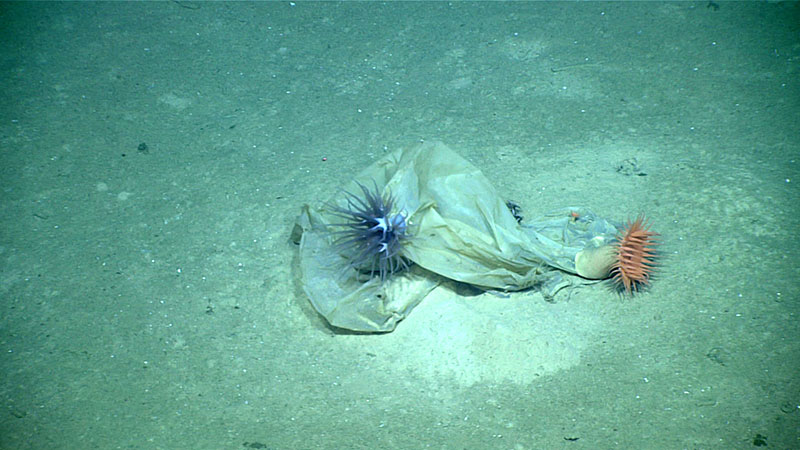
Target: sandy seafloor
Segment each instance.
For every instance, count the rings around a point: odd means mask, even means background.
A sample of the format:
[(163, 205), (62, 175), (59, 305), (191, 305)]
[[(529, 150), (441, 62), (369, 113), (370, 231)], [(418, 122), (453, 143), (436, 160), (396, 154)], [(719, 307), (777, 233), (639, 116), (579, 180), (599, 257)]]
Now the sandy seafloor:
[[(0, 291), (2, 295), (0, 449), (268, 449), (417, 448), (466, 449), (800, 448), (800, 330), (798, 326), (800, 227), (800, 6), (789, 2), (711, 3), (669, 3), (144, 3), (5, 3), (0, 6), (2, 49)], [(468, 295), (443, 285), (389, 335), (357, 335), (335, 332), (313, 311), (297, 279), (297, 248), (288, 238), (302, 203), (317, 204), (386, 152), (439, 139), (476, 165), (531, 218), (565, 206), (584, 206), (618, 222), (645, 213), (663, 238), (661, 269), (648, 292), (623, 298), (602, 285), (587, 286), (549, 304), (534, 290), (510, 295)]]

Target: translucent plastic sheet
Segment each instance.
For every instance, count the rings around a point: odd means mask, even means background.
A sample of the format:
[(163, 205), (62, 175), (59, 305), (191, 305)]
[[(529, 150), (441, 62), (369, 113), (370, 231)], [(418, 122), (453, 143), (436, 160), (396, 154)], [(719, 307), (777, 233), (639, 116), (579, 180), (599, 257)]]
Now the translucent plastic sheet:
[[(343, 191), (359, 193), (359, 183), (395, 197), (394, 204), (406, 218), (410, 237), (403, 245), (403, 256), (413, 263), (411, 267), (382, 281), (377, 276), (366, 280), (352, 269), (335, 244), (330, 224), (340, 221), (331, 214), (331, 203), (347, 207), (342, 191), (318, 207), (303, 206), (292, 237), (300, 244), (300, 270), (303, 287), (316, 310), (333, 326), (356, 331), (379, 332), (391, 331), (429, 293), (446, 278), (488, 290), (514, 291), (534, 287), (540, 289), (545, 296), (553, 296), (558, 290), (580, 278), (565, 279), (565, 273), (600, 278), (608, 273), (608, 252), (594, 250), (609, 248), (618, 231), (618, 227), (582, 208), (566, 208), (536, 220), (520, 224), (490, 182), (478, 169), (442, 143), (432, 142), (394, 152), (377, 161), (354, 179)], [(583, 268), (598, 264), (602, 267), (597, 270)]]

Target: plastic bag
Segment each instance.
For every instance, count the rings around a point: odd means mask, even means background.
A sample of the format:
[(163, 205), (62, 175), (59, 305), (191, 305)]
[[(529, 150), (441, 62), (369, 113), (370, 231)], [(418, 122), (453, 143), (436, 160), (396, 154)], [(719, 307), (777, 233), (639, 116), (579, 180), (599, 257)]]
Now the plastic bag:
[(566, 208), (529, 223), (520, 224), (486, 177), (474, 166), (440, 142), (431, 142), (388, 154), (357, 176), (343, 191), (359, 192), (359, 185), (373, 185), (383, 193), (391, 193), (395, 204), (406, 218), (410, 238), (403, 244), (403, 256), (413, 263), (409, 268), (382, 281), (377, 276), (364, 280), (356, 270), (348, 269), (347, 261), (335, 245), (330, 224), (335, 222), (330, 205), (345, 205), (346, 197), (340, 193), (316, 208), (304, 205), (296, 223), (293, 239), (300, 244), (300, 268), (302, 285), (313, 306), (333, 326), (356, 331), (377, 332), (392, 331), (426, 295), (446, 278), (488, 290), (512, 291), (536, 287), (548, 298), (580, 278), (565, 278), (565, 272), (591, 278), (604, 278), (608, 273), (611, 259), (608, 250), (618, 231), (617, 226), (581, 208)]

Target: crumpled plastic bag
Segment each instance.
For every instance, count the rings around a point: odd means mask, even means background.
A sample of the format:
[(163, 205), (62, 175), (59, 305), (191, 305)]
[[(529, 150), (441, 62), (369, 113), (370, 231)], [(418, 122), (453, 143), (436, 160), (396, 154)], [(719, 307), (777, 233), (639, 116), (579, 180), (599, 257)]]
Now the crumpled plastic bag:
[(368, 186), (375, 184), (379, 190), (394, 196), (396, 206), (406, 217), (410, 237), (403, 245), (403, 255), (413, 263), (409, 269), (395, 274), (382, 282), (378, 276), (364, 281), (337, 250), (330, 224), (340, 222), (325, 205), (335, 204), (345, 207), (345, 198), (340, 192), (318, 207), (304, 205), (295, 225), (292, 239), (300, 244), (300, 275), (303, 288), (315, 309), (334, 327), (366, 332), (391, 332), (427, 294), (447, 278), (486, 290), (514, 291), (536, 287), (547, 297), (552, 297), (561, 289), (574, 283), (591, 282), (568, 274), (602, 278), (607, 273), (609, 253), (596, 250), (609, 248), (620, 228), (582, 208), (566, 208), (534, 221), (521, 224), (489, 181), (477, 168), (440, 142), (427, 142), (409, 149), (400, 149), (381, 158), (357, 176), (342, 191), (359, 192), (358, 183)]

